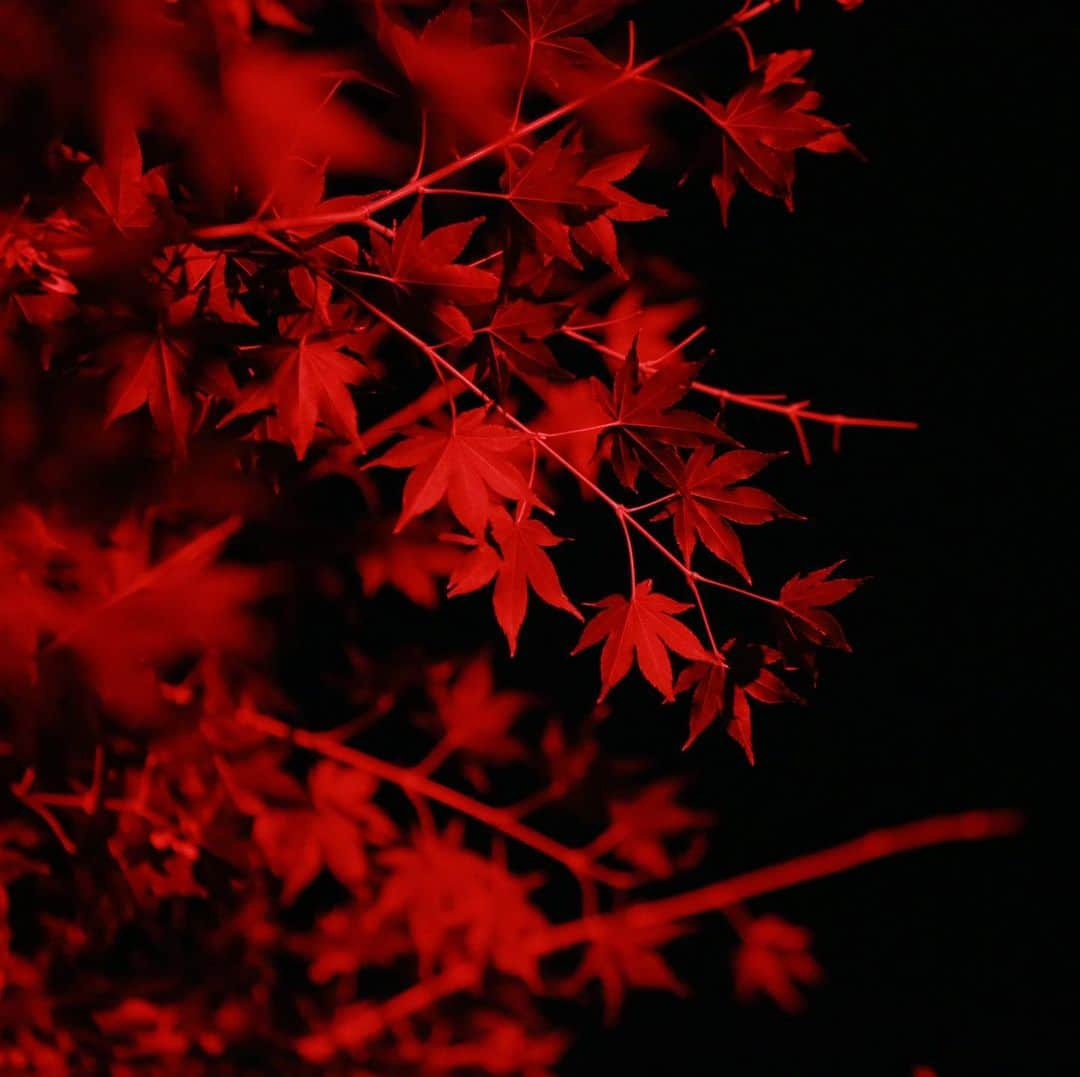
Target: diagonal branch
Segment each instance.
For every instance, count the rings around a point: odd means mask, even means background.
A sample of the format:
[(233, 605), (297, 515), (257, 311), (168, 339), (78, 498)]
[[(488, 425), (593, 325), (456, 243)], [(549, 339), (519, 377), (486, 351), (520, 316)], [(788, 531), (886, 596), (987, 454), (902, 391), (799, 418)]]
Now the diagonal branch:
[(487, 826), (563, 865), (577, 877), (591, 878), (618, 889), (627, 889), (635, 883), (632, 874), (600, 866), (584, 851), (571, 848), (518, 821), (511, 811), (491, 806), (439, 783), (413, 769), (402, 767), (343, 744), (331, 735), (298, 729), (276, 718), (246, 709), (237, 712), (236, 721), (269, 737), (289, 742), (323, 757), (364, 772), (425, 800), (438, 803)]
[[(585, 942), (603, 931), (621, 927), (636, 929), (670, 923), (707, 912), (726, 910), (742, 901), (843, 872), (888, 857), (938, 845), (1014, 835), (1024, 823), (1020, 813), (1006, 810), (986, 810), (939, 816), (870, 832), (853, 840), (664, 899), (640, 903), (624, 911), (583, 917), (539, 933), (533, 940), (533, 952), (538, 955), (550, 954)], [(464, 961), (436, 976), (413, 986), (371, 1010), (366, 1024), (371, 1038), (395, 1023), (425, 1010), (445, 998), (478, 985), (483, 980), (483, 969)]]
[(549, 953), (587, 941), (601, 931), (621, 927), (640, 929), (684, 920), (813, 880), (841, 873), (871, 862), (918, 849), (948, 843), (979, 840), (1016, 834), (1024, 824), (1022, 814), (1008, 810), (985, 810), (938, 816), (889, 828), (871, 831), (853, 840), (666, 898), (638, 903), (623, 911), (582, 918), (550, 929), (535, 940), (536, 952)]

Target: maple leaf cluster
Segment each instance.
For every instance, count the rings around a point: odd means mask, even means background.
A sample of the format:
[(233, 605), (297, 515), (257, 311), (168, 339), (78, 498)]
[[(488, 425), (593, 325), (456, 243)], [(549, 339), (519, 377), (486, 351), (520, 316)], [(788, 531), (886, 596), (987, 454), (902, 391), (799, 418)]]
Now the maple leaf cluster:
[[(19, 161), (5, 151), (0, 227), (0, 1071), (208, 1073), (290, 1072), (549, 1074), (567, 1046), (543, 1000), (596, 989), (613, 1017), (629, 988), (687, 990), (661, 950), (688, 927), (680, 917), (623, 924), (620, 913), (645, 884), (668, 885), (700, 858), (709, 819), (678, 781), (600, 752), (597, 724), (618, 719), (623, 681), (639, 675), (689, 723), (688, 745), (720, 721), (752, 764), (755, 707), (800, 702), (824, 649), (848, 649), (832, 608), (861, 582), (826, 567), (799, 574), (742, 545), (759, 525), (796, 526), (800, 517), (760, 486), (762, 472), (788, 469), (784, 451), (748, 449), (717, 400), (807, 423), (831, 418), (715, 385), (690, 279), (664, 245), (664, 218), (685, 182), (715, 189), (718, 233), (741, 184), (790, 206), (798, 159), (854, 148), (806, 81), (809, 49), (744, 58), (736, 39), (774, 4), (733, 7), (715, 27), (735, 47), (708, 87), (685, 87), (667, 53), (642, 60), (623, 0), (537, 0), (325, 5), (315, 0), (88, 0), (51, 6), (4, 0), (0, 108), (15, 118), (32, 100), (39, 120), (18, 125)], [(766, 993), (789, 1008), (818, 973), (803, 930), (769, 917), (746, 921), (735, 963), (738, 994)], [(560, 692), (559, 662), (599, 645), (599, 703), (583, 718)], [(507, 687), (501, 654), (539, 649), (554, 674), (542, 691)], [(465, 601), (492, 607), (496, 628), (482, 648), (446, 626)], [(586, 896), (581, 921), (564, 922), (550, 891), (575, 879)], [(664, 132), (680, 108), (699, 148), (680, 155)], [(426, 613), (429, 637), (398, 640), (392, 621)], [(540, 603), (566, 615), (567, 627), (538, 628)], [(511, 803), (506, 773), (529, 790)], [(550, 958), (571, 949), (572, 973)]]

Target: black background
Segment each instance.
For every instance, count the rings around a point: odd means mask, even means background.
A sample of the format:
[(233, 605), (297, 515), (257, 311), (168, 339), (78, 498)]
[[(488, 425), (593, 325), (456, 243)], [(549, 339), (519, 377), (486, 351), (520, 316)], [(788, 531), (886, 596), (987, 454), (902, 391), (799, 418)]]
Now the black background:
[[(831, 664), (810, 706), (757, 722), (758, 765), (751, 771), (716, 730), (695, 749), (702, 798), (721, 818), (710, 870), (725, 875), (845, 839), (867, 828), (970, 807), (1018, 807), (1029, 813), (1019, 838), (925, 851), (777, 895), (757, 905), (809, 926), (828, 977), (803, 1014), (791, 1018), (766, 1004), (739, 1006), (731, 1000), (729, 928), (716, 922), (674, 950), (676, 967), (695, 987), (690, 1001), (650, 992), (633, 995), (616, 1028), (598, 1031), (591, 1011), (561, 1072), (569, 1074), (909, 1074), (914, 1064), (932, 1065), (943, 1077), (1071, 1073), (1078, 1063), (1065, 980), (1074, 964), (1064, 930), (1066, 896), (1049, 865), (1068, 861), (1071, 842), (1060, 823), (1068, 799), (1067, 621), (1056, 612), (1065, 584), (1060, 549), (1069, 491), (1058, 476), (1071, 424), (1064, 397), (1063, 312), (1052, 303), (1068, 266), (1058, 242), (1065, 178), (1057, 152), (1064, 129), (1051, 119), (1065, 97), (1064, 68), (1052, 62), (1054, 21), (1034, 5), (870, 2), (851, 15), (821, 0), (762, 21), (759, 48), (815, 47), (810, 77), (825, 96), (827, 116), (848, 122), (869, 163), (801, 155), (795, 215), (744, 190), (734, 200), (731, 227), (721, 234), (709, 193), (680, 199), (671, 226), (682, 230), (680, 258), (705, 280), (715, 344), (712, 380), (739, 389), (808, 395), (826, 409), (916, 418), (919, 434), (852, 431), (837, 458), (819, 432), (815, 468), (805, 473), (794, 459), (780, 465), (792, 505), (812, 517), (796, 548), (818, 554), (817, 565), (847, 555), (852, 571), (875, 578), (843, 611), (855, 654)], [(683, 722), (625, 689), (617, 713), (662, 767), (675, 765)], [(739, 433), (760, 448), (792, 446), (781, 421), (740, 419)], [(654, 32), (672, 38), (713, 16), (654, 5)]]

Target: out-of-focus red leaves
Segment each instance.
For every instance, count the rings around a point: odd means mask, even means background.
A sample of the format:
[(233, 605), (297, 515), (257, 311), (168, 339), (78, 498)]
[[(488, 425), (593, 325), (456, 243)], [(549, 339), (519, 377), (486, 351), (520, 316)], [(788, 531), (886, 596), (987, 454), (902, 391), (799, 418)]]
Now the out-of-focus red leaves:
[[(590, 480), (596, 480), (602, 461), (597, 450), (601, 434), (611, 421), (611, 414), (602, 395), (597, 393), (593, 384), (578, 380), (565, 384), (544, 385), (539, 391), (546, 405), (532, 427), (550, 439), (552, 444), (583, 474)], [(586, 489), (583, 496), (592, 496), (592, 491)]]
[(688, 808), (677, 802), (685, 784), (680, 779), (662, 779), (649, 784), (639, 793), (625, 798), (613, 800), (610, 806), (610, 826), (600, 840), (616, 856), (651, 878), (660, 879), (669, 877), (675, 869), (677, 860), (669, 849), (669, 842), (697, 833), (710, 819), (709, 814)]
[(328, 162), (329, 169), (381, 175), (394, 171), (403, 160), (399, 148), (370, 121), (332, 96), (338, 85), (355, 80), (364, 81), (363, 75), (343, 67), (338, 57), (288, 52), (262, 45), (254, 45), (239, 51), (223, 71), (223, 96), (230, 137), (237, 166), (254, 189), (262, 193), (273, 189), (279, 172), (291, 158)]
[(461, 829), (455, 826), (442, 833), (418, 834), (412, 846), (389, 849), (379, 858), (391, 874), (372, 912), (375, 923), (404, 921), (425, 969), (432, 969), (465, 958), (483, 967), (488, 965), (536, 984), (538, 975), (538, 957), (529, 938), (545, 928), (547, 922), (528, 896), (541, 883), (541, 878), (512, 875), (501, 863), (478, 855), (463, 847)]
[(642, 368), (653, 372), (660, 363), (686, 361), (678, 345), (677, 331), (687, 323), (699, 309), (700, 303), (694, 298), (680, 299), (672, 302), (652, 303), (647, 300), (645, 288), (631, 283), (619, 296), (608, 310), (601, 324), (605, 346), (617, 355), (626, 355), (634, 346)]
[(41, 517), (25, 509), (3, 545), (5, 582), (0, 617), (5, 633), (5, 652), (17, 657), (25, 675), (35, 677), (45, 656), (62, 650), (75, 651), (103, 700), (134, 721), (154, 715), (160, 703), (158, 672), (164, 663), (205, 649), (222, 648), (248, 651), (256, 642), (255, 625), (248, 608), (260, 592), (259, 572), (249, 567), (216, 563), (227, 541), (238, 530), (240, 520), (228, 520), (154, 559), (150, 533), (143, 523), (130, 518), (116, 527), (104, 545), (75, 530), (47, 527)]
[(435, 666), (428, 676), (428, 691), (435, 705), (438, 723), (442, 730), (443, 753), (461, 751), (468, 759), (488, 763), (504, 763), (523, 758), (523, 748), (512, 727), (530, 703), (530, 696), (520, 692), (496, 690), (490, 657), (481, 653), (455, 672), (443, 665)]
[(417, 91), (425, 108), (451, 122), (453, 135), (462, 134), (468, 142), (497, 137), (505, 131), (511, 119), (517, 74), (513, 47), (485, 39), (466, 0), (454, 0), (443, 11), (432, 18), (417, 32), (385, 14), (382, 4), (377, 6), (379, 41)]
[(310, 33), (312, 28), (298, 17), (294, 8), (301, 10), (310, 5), (303, 1), (293, 5), (284, 0), (210, 0), (210, 16), (218, 21), (223, 35), (230, 29), (236, 29), (245, 39), (250, 36), (256, 18), (268, 26), (298, 33)]
[(357, 567), (365, 595), (371, 597), (385, 586), (393, 587), (418, 605), (432, 610), (439, 604), (442, 590), (440, 581), (453, 574), (467, 554), (463, 547), (442, 540), (434, 527), (424, 527), (418, 521), (401, 535), (394, 535), (391, 526), (383, 526), (357, 556)]
[(368, 873), (367, 847), (389, 845), (398, 834), (395, 825), (371, 800), (378, 783), (368, 776), (323, 760), (308, 775), (310, 804), (291, 809), (263, 808), (255, 818), (252, 834), (269, 867), (282, 881), (282, 899), (289, 904), (310, 884), (324, 866), (345, 886), (356, 887), (363, 883)]
[(809, 951), (811, 936), (806, 929), (775, 916), (757, 917), (748, 924), (734, 960), (736, 994), (742, 999), (749, 1000), (760, 994), (766, 994), (781, 1008), (794, 1013), (805, 1005), (799, 986), (817, 984), (822, 978), (822, 969)]
[(599, 933), (590, 943), (585, 956), (569, 987), (573, 992), (592, 979), (599, 981), (602, 990), (605, 1019), (609, 1025), (616, 1021), (629, 988), (643, 988), (665, 991), (684, 996), (688, 994), (687, 986), (677, 977), (660, 952), (660, 947), (683, 933), (679, 928), (671, 925), (647, 927), (621, 926)]

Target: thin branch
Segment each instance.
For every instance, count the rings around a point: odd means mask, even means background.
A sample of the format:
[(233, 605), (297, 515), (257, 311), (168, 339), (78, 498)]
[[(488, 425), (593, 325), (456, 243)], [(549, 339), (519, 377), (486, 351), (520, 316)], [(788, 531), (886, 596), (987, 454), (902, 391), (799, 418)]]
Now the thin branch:
[[(802, 433), (801, 423), (808, 422), (830, 426), (834, 430), (833, 444), (835, 450), (838, 446), (838, 433), (845, 428), (869, 428), (913, 431), (920, 428), (917, 422), (821, 412), (808, 408), (809, 401), (789, 401), (774, 394), (742, 394), (694, 380), (689, 386), (692, 390), (730, 404), (783, 416), (793, 423), (805, 461), (811, 463), (809, 447)], [(580, 327), (564, 327), (561, 331), (562, 335), (589, 346), (599, 353), (620, 361), (625, 360), (625, 355), (616, 349), (609, 347), (580, 331)], [(672, 351), (680, 350), (690, 341), (701, 334), (698, 329), (685, 341), (674, 347)], [(599, 327), (605, 323), (592, 323)]]
[(801, 423), (808, 422), (830, 426), (833, 431), (833, 450), (838, 451), (840, 432), (846, 428), (869, 428), (913, 431), (919, 429), (919, 424), (913, 421), (851, 416), (837, 413), (825, 413), (808, 408), (808, 401), (777, 401), (754, 395), (742, 394), (694, 381), (691, 386), (694, 390), (724, 402), (784, 416), (793, 424), (805, 464), (810, 464), (813, 460)]
[[(982, 840), (1013, 835), (1022, 827), (1023, 819), (1017, 812), (988, 810), (933, 817), (921, 821), (873, 831), (851, 841), (657, 901), (641, 903), (621, 912), (588, 915), (537, 934), (532, 943), (533, 952), (540, 957), (577, 945), (615, 928), (638, 929), (672, 923), (708, 912), (724, 912), (746, 900), (847, 871), (883, 858), (947, 843)], [(370, 1038), (396, 1022), (426, 1010), (443, 999), (479, 984), (484, 971), (471, 963), (463, 962), (410, 988), (372, 1010), (368, 1021)]]
[(535, 939), (536, 952), (549, 953), (587, 941), (601, 932), (618, 927), (638, 929), (668, 924), (723, 909), (746, 900), (847, 871), (873, 861), (935, 845), (1013, 835), (1021, 829), (1024, 819), (1018, 811), (986, 810), (939, 816), (870, 832), (845, 843), (756, 870), (671, 897), (639, 903), (625, 910), (579, 919), (550, 929)]
[(635, 884), (632, 875), (596, 864), (583, 852), (566, 846), (520, 822), (509, 811), (491, 806), (441, 784), (414, 770), (396, 765), (342, 744), (331, 736), (295, 728), (275, 718), (243, 709), (235, 715), (237, 721), (270, 737), (289, 742), (324, 757), (369, 774), (406, 792), (443, 805), (462, 815), (480, 822), (563, 865), (577, 877), (591, 877), (614, 888), (625, 889)]

